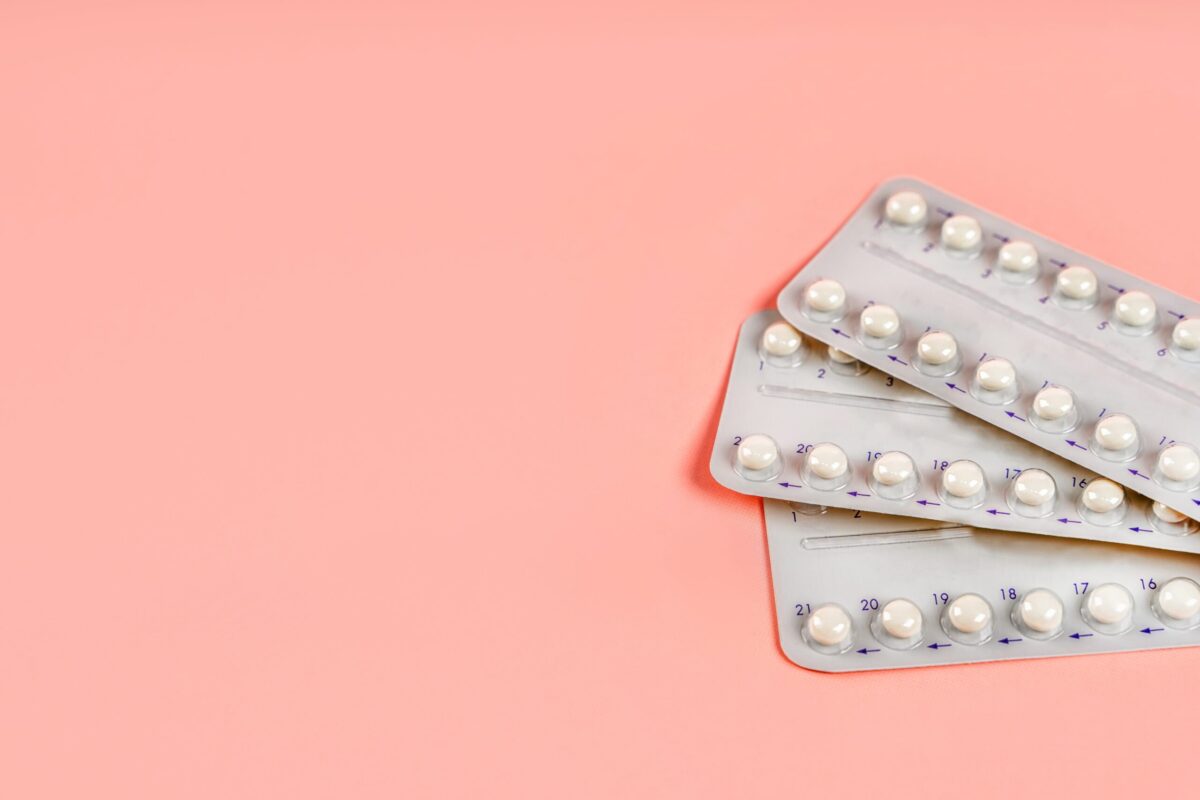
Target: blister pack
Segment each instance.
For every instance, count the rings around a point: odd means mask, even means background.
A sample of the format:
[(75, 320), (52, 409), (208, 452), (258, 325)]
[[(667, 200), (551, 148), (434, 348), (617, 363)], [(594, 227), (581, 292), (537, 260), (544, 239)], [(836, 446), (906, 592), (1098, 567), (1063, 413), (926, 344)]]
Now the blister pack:
[(1200, 643), (1200, 560), (1193, 555), (1097, 542), (1084, 542), (925, 523), (914, 519), (814, 507), (764, 499), (765, 517), (781, 647), (789, 659), (800, 666), (829, 673), (1194, 646)]
[(1075, 464), (1001, 431), (937, 399), (815, 340), (803, 337), (775, 312), (765, 311), (752, 316), (740, 329), (710, 464), (712, 474), (721, 485), (744, 494), (885, 514), (900, 514), (973, 526), (1124, 543), (1200, 553), (1197, 522), (1103, 479), (1097, 479)]
[(778, 296), (779, 310), (796, 328), (1002, 429), (1196, 519), (1200, 517), (1200, 317), (1193, 302), (1023, 228), (915, 179), (899, 178), (881, 185)]

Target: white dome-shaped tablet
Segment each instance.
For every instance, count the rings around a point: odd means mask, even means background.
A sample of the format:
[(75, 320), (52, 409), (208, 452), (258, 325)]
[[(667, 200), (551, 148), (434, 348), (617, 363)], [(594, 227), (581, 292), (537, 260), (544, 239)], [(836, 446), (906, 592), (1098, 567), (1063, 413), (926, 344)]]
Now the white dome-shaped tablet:
[(897, 599), (887, 603), (880, 611), (880, 625), (887, 634), (897, 639), (910, 639), (920, 634), (923, 620), (922, 614), (919, 608), (909, 600)]
[(1193, 480), (1200, 472), (1200, 458), (1195, 449), (1187, 445), (1177, 444), (1166, 447), (1160, 452), (1157, 463), (1159, 471), (1170, 481), (1185, 482)]
[(1195, 616), (1200, 610), (1200, 587), (1192, 580), (1185, 578), (1176, 578), (1168, 581), (1160, 587), (1156, 597), (1156, 603), (1160, 611), (1166, 616), (1174, 620), (1186, 620)]
[(1181, 523), (1188, 519), (1186, 515), (1157, 501), (1152, 504), (1152, 513), (1158, 519), (1166, 523), (1173, 524)]
[(1060, 420), (1070, 414), (1074, 407), (1074, 398), (1070, 391), (1062, 387), (1052, 385), (1043, 388), (1035, 396), (1033, 403), (1033, 413), (1041, 419), (1048, 421)]
[(779, 449), (773, 439), (763, 434), (753, 434), (743, 438), (737, 449), (737, 460), (745, 469), (758, 471), (766, 469), (773, 465), (780, 457)]
[(984, 475), (982, 469), (974, 462), (967, 460), (960, 460), (952, 463), (943, 471), (942, 482), (943, 487), (947, 494), (960, 498), (967, 498), (978, 494), (984, 487)]
[(1056, 280), (1056, 286), (1059, 293), (1066, 297), (1077, 300), (1086, 300), (1095, 296), (1098, 290), (1098, 282), (1096, 276), (1089, 268), (1082, 266), (1068, 266), (1060, 271)]
[(1127, 291), (1118, 296), (1115, 302), (1114, 309), (1116, 318), (1122, 323), (1131, 327), (1144, 327), (1153, 323), (1156, 318), (1157, 312), (1156, 304), (1153, 298), (1145, 292), (1137, 291)]
[(1015, 368), (1008, 360), (1001, 358), (991, 358), (980, 363), (976, 369), (976, 379), (981, 387), (990, 391), (1001, 391), (1012, 386), (1016, 378)]
[(885, 215), (889, 222), (899, 225), (908, 226), (915, 226), (923, 223), (927, 216), (927, 203), (919, 193), (907, 190), (894, 193), (888, 198), (885, 208)]
[(937, 366), (949, 363), (954, 359), (958, 351), (956, 341), (952, 335), (943, 331), (931, 331), (921, 336), (917, 344), (918, 357), (926, 363)]
[(1122, 451), (1136, 446), (1138, 439), (1136, 426), (1131, 418), (1123, 414), (1109, 414), (1101, 419), (1096, 426), (1095, 438), (1098, 445), (1106, 450)]
[(1097, 478), (1089, 482), (1082, 492), (1082, 504), (1089, 510), (1099, 514), (1107, 513), (1115, 510), (1121, 506), (1124, 501), (1124, 488), (1109, 479)]
[(846, 365), (853, 365), (857, 360), (854, 356), (832, 346), (828, 346), (828, 354), (829, 360), (835, 363)]
[(1108, 583), (1096, 587), (1087, 593), (1085, 604), (1089, 616), (1096, 622), (1105, 625), (1119, 625), (1127, 621), (1132, 614), (1133, 606), (1133, 597), (1125, 587), (1115, 583)]
[(761, 342), (763, 350), (770, 355), (784, 357), (795, 354), (800, 348), (802, 343), (802, 337), (796, 329), (786, 322), (779, 321), (774, 323), (767, 327), (763, 334)]
[(965, 215), (954, 215), (944, 222), (941, 229), (941, 241), (946, 248), (958, 251), (970, 251), (978, 247), (982, 240), (982, 231), (979, 222), (972, 217)]
[(1064, 611), (1062, 602), (1057, 595), (1047, 589), (1036, 589), (1027, 593), (1020, 599), (1017, 614), (1019, 622), (1027, 629), (1039, 633), (1050, 633), (1061, 627)]
[(896, 486), (908, 480), (913, 476), (915, 469), (911, 458), (902, 452), (892, 451), (884, 453), (875, 459), (872, 471), (875, 480), (885, 486)]
[(836, 281), (829, 279), (820, 279), (809, 285), (805, 292), (805, 302), (812, 309), (822, 312), (832, 312), (838, 310), (844, 305), (846, 297), (844, 287)]
[(1016, 499), (1024, 504), (1032, 506), (1041, 506), (1054, 500), (1056, 492), (1054, 482), (1050, 475), (1041, 469), (1028, 469), (1021, 472), (1015, 479), (1013, 485)]
[(848, 460), (844, 451), (836, 445), (829, 443), (822, 443), (814, 446), (807, 456), (807, 464), (810, 471), (818, 477), (826, 479), (835, 479), (844, 475), (848, 470)]
[(880, 304), (873, 304), (863, 310), (860, 317), (860, 321), (864, 332), (871, 337), (884, 338), (891, 336), (899, 330), (900, 320), (898, 313), (891, 306)]
[(1031, 243), (1017, 240), (1008, 242), (999, 249), (997, 260), (998, 265), (1001, 269), (1015, 273), (1027, 273), (1038, 265), (1039, 259), (1037, 250)]
[(851, 633), (852, 624), (849, 616), (843, 609), (835, 605), (824, 605), (814, 610), (806, 622), (806, 630), (809, 638), (820, 645), (828, 647), (835, 647), (845, 642)]
[(1172, 333), (1172, 341), (1179, 349), (1191, 351), (1200, 349), (1200, 317), (1190, 317), (1179, 321), (1175, 326)]
[(962, 633), (968, 634), (980, 632), (991, 624), (992, 609), (985, 599), (976, 594), (964, 594), (952, 601), (947, 610), (947, 618), (953, 628)]

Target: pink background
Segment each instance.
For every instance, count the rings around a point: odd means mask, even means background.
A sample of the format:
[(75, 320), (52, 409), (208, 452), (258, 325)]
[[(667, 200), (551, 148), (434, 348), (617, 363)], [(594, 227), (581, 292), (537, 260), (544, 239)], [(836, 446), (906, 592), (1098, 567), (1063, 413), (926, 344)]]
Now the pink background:
[(759, 502), (718, 489), (704, 467), (738, 323), (772, 297), (879, 179), (912, 173), (1186, 294), (1200, 295), (1195, 253), (1200, 175), (1200, 23), (1195, 4), (952, 4), (526, 3), (8, 3), (0, 7), (0, 491), (0, 790), (7, 797), (516, 797), (1145, 796), (1193, 785), (1200, 649), (833, 677), (796, 669), (778, 652)]

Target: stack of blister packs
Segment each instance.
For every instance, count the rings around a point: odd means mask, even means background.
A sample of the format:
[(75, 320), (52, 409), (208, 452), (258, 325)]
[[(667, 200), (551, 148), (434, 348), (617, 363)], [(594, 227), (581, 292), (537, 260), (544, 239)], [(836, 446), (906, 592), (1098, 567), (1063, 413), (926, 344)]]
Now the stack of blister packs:
[(781, 643), (795, 664), (822, 671), (847, 671), (1200, 645), (1200, 364), (1200, 311), (1188, 300), (1020, 227), (915, 179), (895, 179), (878, 188), (778, 296), (778, 308), (751, 316), (740, 331), (711, 462), (712, 475), (729, 490), (763, 497)]

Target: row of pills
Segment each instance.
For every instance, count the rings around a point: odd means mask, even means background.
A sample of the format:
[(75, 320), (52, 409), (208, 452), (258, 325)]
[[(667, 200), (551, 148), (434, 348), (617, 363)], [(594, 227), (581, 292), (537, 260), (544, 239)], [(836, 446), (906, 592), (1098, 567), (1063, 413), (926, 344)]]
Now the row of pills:
[[(1047, 383), (1035, 393), (1022, 419), (1042, 431), (1055, 434), (1068, 433), (1079, 427), (1081, 421), (1074, 393), (1068, 387)], [(1089, 449), (1099, 457), (1115, 462), (1127, 462), (1137, 457), (1142, 450), (1137, 424), (1128, 414), (1109, 411), (1090, 430)], [(988, 356), (976, 364), (965, 390), (982, 403), (1001, 406), (1014, 402), (1021, 394), (1015, 366), (1007, 359)], [(927, 376), (941, 378), (953, 377), (965, 368), (955, 336), (946, 331), (930, 330), (921, 335), (910, 354), (910, 367)], [(1191, 444), (1171, 442), (1159, 451), (1152, 479), (1171, 491), (1190, 492), (1200, 488), (1200, 452)], [(860, 312), (858, 340), (866, 347), (878, 350), (895, 350), (902, 344), (903, 336), (900, 315), (891, 305), (871, 304)], [(834, 314), (839, 320), (845, 313), (846, 292), (839, 282), (821, 278), (809, 285), (805, 294), (805, 311), (816, 320)]]
[[(1089, 588), (1082, 596), (1079, 611), (1086, 624), (1097, 633), (1119, 635), (1132, 630), (1135, 605), (1133, 594), (1120, 583), (1106, 583)], [(993, 640), (995, 612), (991, 604), (980, 594), (966, 593), (946, 601), (938, 621), (942, 631), (957, 644), (981, 645)], [(911, 650), (925, 643), (925, 618), (919, 606), (909, 599), (897, 598), (884, 603), (872, 615), (868, 627), (876, 641), (892, 650)], [(1065, 605), (1057, 594), (1047, 588), (1036, 588), (1021, 594), (1012, 605), (1009, 616), (1015, 628), (1026, 637), (1037, 640), (1052, 640), (1064, 634)], [(1155, 589), (1150, 602), (1152, 613), (1168, 627), (1184, 630), (1200, 627), (1200, 585), (1188, 578), (1176, 576)], [(840, 604), (828, 603), (814, 608), (807, 616), (802, 628), (802, 637), (813, 649), (826, 654), (843, 654), (853, 647), (855, 626), (851, 616)]]
[[(1100, 283), (1092, 269), (1079, 265), (1069, 265), (1060, 269), (1056, 277), (1052, 296), (1056, 304), (1066, 309), (1081, 310), (1092, 308), (1099, 301)], [(1129, 335), (1146, 335), (1154, 331), (1159, 321), (1157, 303), (1148, 293), (1134, 290), (1120, 293), (1113, 303), (1111, 320), (1116, 330)], [(1007, 282), (1019, 284), (1030, 284), (1037, 280), (1042, 259), (1034, 245), (1024, 240), (1008, 240), (997, 250), (995, 266)], [(957, 214), (949, 217), (941, 224), (940, 245), (948, 254), (959, 257), (976, 257), (983, 249), (983, 231), (977, 219), (967, 215)], [(884, 216), (890, 226), (903, 231), (923, 230), (928, 220), (928, 205), (921, 194), (906, 190), (891, 195), (885, 203)], [(1190, 317), (1177, 321), (1172, 332), (1172, 341), (1178, 355), (1188, 360), (1200, 360), (1200, 318)]]
[[(871, 459), (867, 482), (874, 495), (889, 500), (903, 501), (914, 497), (919, 488), (921, 479), (912, 457), (900, 451), (887, 451)], [(1054, 514), (1059, 493), (1053, 477), (1042, 469), (1025, 469), (1011, 480), (1006, 491), (1006, 501), (1010, 511), (1026, 518), (1043, 518)], [(1123, 486), (1104, 478), (1094, 478), (1080, 489), (1075, 506), (1083, 521), (1099, 527), (1110, 527), (1122, 524), (1130, 515), (1130, 505)], [(952, 462), (941, 469), (937, 489), (940, 500), (949, 506), (961, 509), (975, 509), (983, 505), (990, 488), (983, 470), (976, 462), (964, 459)], [(805, 455), (800, 471), (802, 484), (821, 491), (838, 491), (846, 488), (854, 476), (846, 451), (834, 443), (824, 442), (812, 446)], [(734, 467), (739, 476), (754, 481), (774, 481), (782, 475), (784, 463), (782, 451), (774, 439), (766, 434), (750, 434), (737, 440)], [(1155, 530), (1170, 535), (1187, 535), (1197, 527), (1187, 516), (1156, 501), (1152, 504), (1149, 521)]]

